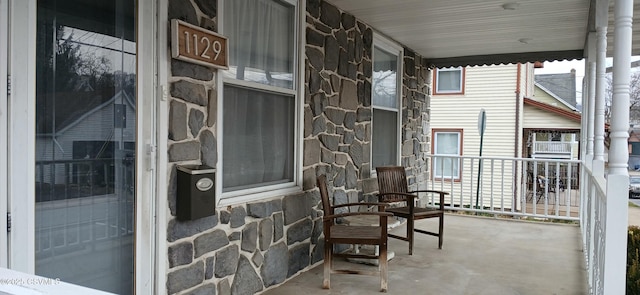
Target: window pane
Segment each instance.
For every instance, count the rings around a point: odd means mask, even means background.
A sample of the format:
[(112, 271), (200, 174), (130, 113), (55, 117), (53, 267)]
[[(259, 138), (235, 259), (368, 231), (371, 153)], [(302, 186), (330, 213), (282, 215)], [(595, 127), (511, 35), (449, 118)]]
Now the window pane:
[(461, 85), (462, 69), (456, 69), (454, 70), (438, 70), (437, 73), (438, 77), (437, 78), (437, 82), (438, 92), (461, 92)]
[(227, 0), (225, 4), (224, 33), (228, 37), (229, 49), (229, 70), (223, 72), (226, 77), (286, 88), (293, 89), (294, 73), (293, 66), (295, 53), (294, 48), (295, 11), (294, 7), (279, 1), (267, 0)]
[(458, 133), (436, 133), (436, 154), (440, 154), (457, 155), (459, 154), (458, 149)]
[(397, 112), (389, 111), (378, 109), (374, 109), (373, 118), (373, 131), (372, 154), (372, 168), (374, 169), (380, 166), (393, 165), (397, 165), (397, 116), (398, 118)]
[[(451, 132), (437, 132), (435, 135), (435, 149), (434, 154), (439, 155), (453, 155), (457, 156), (460, 155), (459, 146), (459, 133)], [(459, 158), (436, 157), (435, 162), (435, 177), (454, 178), (459, 178), (459, 170), (460, 162)]]
[(398, 109), (397, 90), (397, 56), (375, 47), (374, 50), (374, 57), (372, 87), (373, 105)]
[(632, 148), (632, 155), (640, 155), (640, 143), (638, 142), (633, 142), (632, 144), (631, 142)]
[(223, 172), (223, 192), (231, 191), (280, 183), (292, 182), (294, 171), (294, 127), (295, 101), (293, 97), (232, 86), (225, 85), (224, 89)]
[(34, 248), (35, 274), (117, 294), (134, 294), (134, 237), (136, 138), (136, 26), (135, 9), (137, 0), (98, 1), (39, 0), (37, 10), (36, 49), (35, 185)]
[(536, 141), (550, 141), (550, 138), (548, 133), (535, 133), (536, 139)]

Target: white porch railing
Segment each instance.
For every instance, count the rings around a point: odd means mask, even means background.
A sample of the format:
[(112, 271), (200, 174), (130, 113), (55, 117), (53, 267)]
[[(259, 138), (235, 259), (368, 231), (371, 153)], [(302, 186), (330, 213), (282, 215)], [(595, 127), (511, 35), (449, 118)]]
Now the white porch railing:
[[(579, 183), (580, 161), (566, 160), (495, 157), (449, 156), (429, 155), (432, 172), (427, 182), (426, 189), (440, 190), (450, 192), (446, 198), (445, 205), (448, 210), (473, 212), (514, 217), (525, 217), (579, 221), (581, 192)], [(433, 202), (434, 198), (426, 201)]]
[(542, 142), (536, 141), (534, 145), (533, 153), (535, 154), (539, 153), (548, 154), (572, 154), (572, 143), (568, 142)]
[(584, 196), (581, 200), (581, 218), (582, 232), (585, 260), (587, 265), (589, 285), (590, 289), (595, 294), (604, 294), (604, 270), (605, 248), (606, 208), (607, 204), (605, 190), (605, 178), (594, 176), (593, 170), (587, 165), (583, 165), (582, 170), (584, 182), (583, 188), (584, 192)]
[[(35, 254), (39, 261), (65, 253), (71, 253), (73, 249), (89, 248), (94, 249), (99, 241), (104, 246), (109, 244), (104, 241), (112, 241), (113, 247), (128, 246), (132, 241), (134, 230), (133, 214), (134, 206), (134, 158), (117, 159), (108, 158), (104, 159), (89, 159), (42, 161), (36, 161)], [(78, 252), (77, 256), (88, 255), (84, 252)]]

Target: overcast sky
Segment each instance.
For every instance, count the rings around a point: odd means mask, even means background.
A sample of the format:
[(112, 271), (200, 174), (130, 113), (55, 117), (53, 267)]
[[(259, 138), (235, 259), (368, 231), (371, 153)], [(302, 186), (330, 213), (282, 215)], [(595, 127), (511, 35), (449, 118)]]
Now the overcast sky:
[(551, 74), (570, 73), (572, 69), (576, 69), (576, 99), (579, 105), (581, 104), (582, 96), (582, 81), (584, 77), (585, 73), (584, 59), (579, 60), (563, 61), (544, 62), (544, 68), (535, 68), (535, 75), (544, 74)]
[[(584, 59), (579, 60), (546, 62), (545, 61), (544, 68), (535, 69), (535, 74), (551, 74), (566, 73), (570, 73), (571, 69), (576, 69), (576, 97), (578, 104), (581, 104), (582, 94), (582, 82), (585, 75), (585, 70)], [(612, 66), (612, 59), (607, 57), (607, 66)], [(630, 61), (640, 60), (640, 56), (633, 56)], [(637, 68), (631, 70), (638, 70)]]

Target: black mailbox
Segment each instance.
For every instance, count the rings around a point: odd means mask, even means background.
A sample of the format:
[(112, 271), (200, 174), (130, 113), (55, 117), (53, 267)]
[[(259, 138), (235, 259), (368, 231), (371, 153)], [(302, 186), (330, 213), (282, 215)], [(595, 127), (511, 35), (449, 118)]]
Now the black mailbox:
[(179, 220), (193, 220), (208, 216), (215, 215), (215, 168), (203, 165), (183, 165), (177, 167), (177, 187), (176, 206), (177, 216)]

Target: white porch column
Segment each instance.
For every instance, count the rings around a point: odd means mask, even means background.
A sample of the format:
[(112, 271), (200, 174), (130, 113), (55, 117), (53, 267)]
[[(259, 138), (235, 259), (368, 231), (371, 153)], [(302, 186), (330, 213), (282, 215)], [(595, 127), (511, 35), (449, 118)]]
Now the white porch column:
[(628, 143), (630, 92), (629, 93), (632, 32), (633, 0), (615, 0), (615, 25), (613, 72), (613, 96), (611, 110), (611, 133), (610, 131), (611, 143), (609, 153), (609, 175), (628, 175)]
[(585, 64), (585, 78), (583, 81), (582, 110), (581, 133), (583, 140), (583, 146), (584, 152), (583, 156), (590, 155), (589, 157), (582, 157), (582, 159), (587, 159), (590, 166), (593, 158), (594, 148), (594, 129), (593, 122), (594, 124), (595, 111), (594, 107), (596, 91), (596, 79), (597, 45), (597, 36), (595, 32), (591, 32), (588, 34), (587, 47), (587, 58)]
[(590, 54), (588, 61), (587, 71), (588, 75), (588, 95), (586, 100), (586, 109), (583, 105), (583, 116), (585, 120), (586, 125), (582, 125), (587, 127), (586, 133), (587, 135), (587, 146), (586, 154), (590, 155), (589, 159), (593, 159), (594, 153), (594, 132), (595, 112), (596, 90), (596, 64), (597, 64), (595, 56), (593, 58)]
[(594, 144), (594, 160), (604, 161), (604, 116), (605, 104), (606, 82), (606, 55), (607, 39), (606, 35), (607, 31), (607, 17), (605, 16), (603, 20), (596, 20), (596, 57), (595, 96), (594, 103), (591, 108), (594, 112), (593, 120)]
[(628, 173), (628, 150), (627, 145), (629, 122), (629, 99), (630, 65), (632, 33), (633, 0), (616, 0), (614, 7), (615, 24), (614, 37), (613, 92), (611, 124), (611, 143), (609, 151), (609, 169), (606, 193), (607, 199), (606, 210), (604, 282), (603, 281), (604, 294), (625, 294), (626, 262), (628, 210), (627, 203), (628, 194), (627, 190), (629, 182)]
[[(595, 112), (593, 107), (595, 100), (596, 58), (596, 32), (590, 32), (588, 36), (587, 51), (587, 57), (585, 65), (585, 78), (583, 81), (582, 89), (583, 93), (582, 98), (581, 130), (580, 134), (581, 142), (581, 157), (582, 161), (580, 177), (580, 189), (581, 193), (580, 202), (581, 213), (580, 213), (583, 244), (585, 250), (592, 249), (591, 242), (588, 238), (592, 236), (592, 226), (593, 222), (590, 223), (588, 219), (592, 216), (589, 211), (591, 199), (588, 196), (588, 180), (591, 174), (586, 173), (587, 169), (592, 172), (593, 162), (593, 125)], [(591, 261), (591, 255), (587, 251), (588, 260)]]

